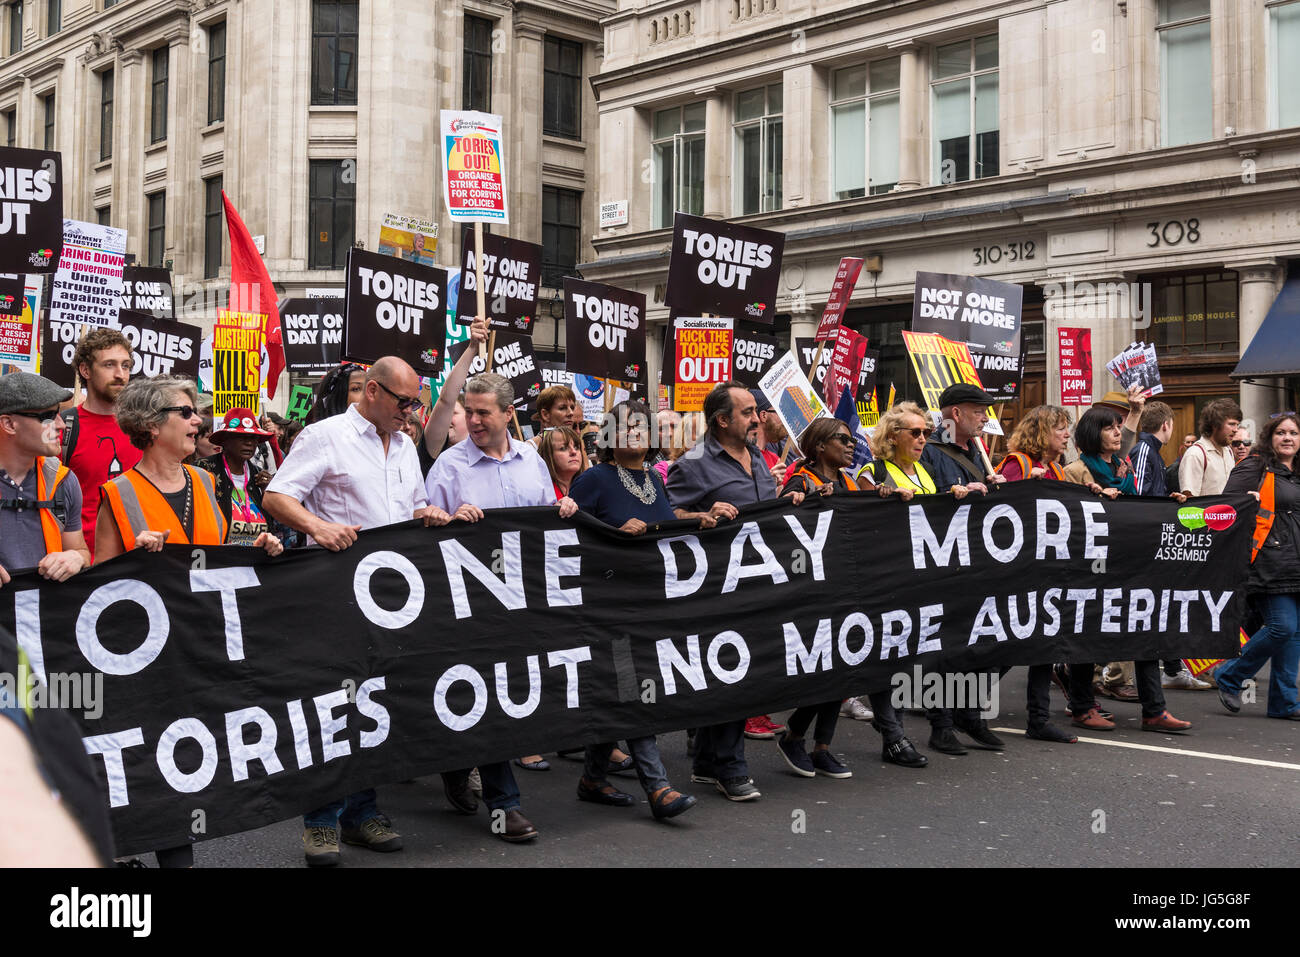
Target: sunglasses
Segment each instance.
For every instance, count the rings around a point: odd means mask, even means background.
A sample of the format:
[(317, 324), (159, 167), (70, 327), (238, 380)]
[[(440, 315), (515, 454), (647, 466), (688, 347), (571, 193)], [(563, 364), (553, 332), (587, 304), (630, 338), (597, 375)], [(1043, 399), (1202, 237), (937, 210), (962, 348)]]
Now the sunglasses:
[(897, 433), (909, 433), (915, 439), (923, 435), (928, 439), (934, 432), (934, 428), (900, 428)]
[(848, 433), (837, 433), (831, 437), (832, 439), (840, 442), (846, 446), (852, 446), (856, 444), (856, 438)]
[(376, 384), (396, 400), (400, 411), (408, 411), (419, 405), (420, 401), (418, 397), (407, 397), (399, 394), (390, 389), (382, 382), (376, 379)]
[(183, 419), (188, 419), (199, 413), (193, 406), (185, 405), (186, 406), (165, 407), (160, 410), (161, 412), (168, 413), (174, 412), (179, 414)]
[(1237, 448), (1248, 446), (1250, 444), (1246, 441), (1234, 440), (1230, 443), (1232, 447)]
[(39, 420), (43, 424), (48, 424), (58, 416), (59, 412), (57, 408), (52, 410), (36, 411), (16, 411), (7, 414)]

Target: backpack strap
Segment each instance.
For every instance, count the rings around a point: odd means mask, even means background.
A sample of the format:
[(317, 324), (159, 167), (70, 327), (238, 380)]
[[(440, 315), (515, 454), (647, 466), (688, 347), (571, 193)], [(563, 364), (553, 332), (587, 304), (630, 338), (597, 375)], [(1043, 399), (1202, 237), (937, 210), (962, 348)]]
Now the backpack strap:
[(75, 450), (79, 434), (79, 406), (75, 406), (69, 409), (63, 410), (60, 414), (64, 421), (65, 427), (62, 434), (59, 459), (65, 464), (69, 462), (71, 454)]

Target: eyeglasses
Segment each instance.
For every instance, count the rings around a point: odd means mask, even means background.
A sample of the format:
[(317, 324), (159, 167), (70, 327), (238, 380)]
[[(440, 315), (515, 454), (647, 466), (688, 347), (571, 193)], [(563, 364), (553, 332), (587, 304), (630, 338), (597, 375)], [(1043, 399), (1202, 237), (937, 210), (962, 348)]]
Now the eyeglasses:
[(923, 435), (928, 439), (934, 432), (934, 428), (899, 428), (898, 433), (909, 433), (915, 439)]
[(846, 446), (853, 446), (856, 442), (856, 438), (848, 433), (837, 433), (831, 437), (832, 439), (840, 442)]
[(1298, 414), (1294, 411), (1282, 411), (1270, 415), (1270, 420), (1275, 420), (1284, 417), (1294, 417)]
[(419, 405), (420, 401), (418, 397), (407, 397), (399, 394), (390, 389), (382, 382), (376, 379), (376, 384), (396, 400), (400, 411), (408, 411)]
[(7, 414), (39, 420), (43, 424), (48, 424), (58, 416), (59, 410), (56, 408), (52, 410), (34, 411), (16, 411)]
[(197, 414), (197, 410), (193, 406), (185, 405), (186, 406), (165, 407), (160, 410), (161, 412), (168, 413), (174, 412), (179, 414), (183, 419), (188, 419)]
[(1235, 448), (1245, 447), (1249, 445), (1249, 442), (1241, 440), (1234, 440), (1229, 444)]

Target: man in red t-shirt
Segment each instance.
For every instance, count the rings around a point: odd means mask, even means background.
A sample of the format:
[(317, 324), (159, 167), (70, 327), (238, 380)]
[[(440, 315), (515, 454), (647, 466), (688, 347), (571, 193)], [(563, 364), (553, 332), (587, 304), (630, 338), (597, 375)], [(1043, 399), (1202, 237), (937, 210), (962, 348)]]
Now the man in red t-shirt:
[(75, 366), (86, 388), (86, 397), (81, 406), (63, 413), (69, 424), (65, 432), (64, 462), (78, 478), (83, 492), (82, 526), (93, 555), (94, 531), (102, 484), (138, 464), (142, 453), (132, 445), (118, 425), (114, 415), (116, 400), (129, 381), (133, 360), (130, 344), (120, 331), (105, 326), (89, 330), (78, 344), (74, 360)]

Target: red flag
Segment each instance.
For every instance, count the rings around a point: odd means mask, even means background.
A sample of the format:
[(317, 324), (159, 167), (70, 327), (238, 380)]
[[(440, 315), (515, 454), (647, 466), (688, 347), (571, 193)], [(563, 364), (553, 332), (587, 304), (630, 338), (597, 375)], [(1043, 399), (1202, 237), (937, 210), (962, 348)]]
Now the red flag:
[(223, 190), (222, 194), (231, 247), (231, 285), (228, 306), (230, 310), (262, 314), (269, 368), (265, 380), (268, 398), (274, 397), (279, 377), (286, 364), (284, 355), (276, 292), (261, 256), (258, 252), (246, 227)]

